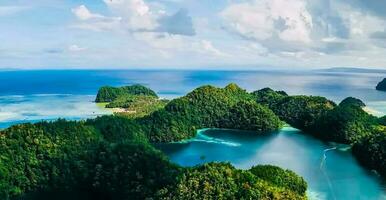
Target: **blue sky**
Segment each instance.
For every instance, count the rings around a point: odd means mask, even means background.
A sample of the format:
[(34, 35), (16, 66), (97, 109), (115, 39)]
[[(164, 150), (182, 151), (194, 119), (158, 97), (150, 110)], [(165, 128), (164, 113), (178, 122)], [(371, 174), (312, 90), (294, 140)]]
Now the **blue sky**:
[(141, 68), (215, 68), (245, 69), (250, 68), (288, 68), (361, 67), (386, 68), (386, 1), (345, 0), (231, 0), (76, 0), (0, 0), (0, 68)]

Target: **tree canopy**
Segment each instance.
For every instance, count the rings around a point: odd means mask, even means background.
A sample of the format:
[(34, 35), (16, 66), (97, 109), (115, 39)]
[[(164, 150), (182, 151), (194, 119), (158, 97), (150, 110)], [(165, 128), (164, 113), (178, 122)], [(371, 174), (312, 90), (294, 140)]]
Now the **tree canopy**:
[(96, 97), (95, 102), (111, 102), (115, 100), (119, 97), (129, 95), (142, 95), (147, 96), (158, 97), (156, 93), (152, 90), (142, 85), (137, 84), (129, 86), (119, 87), (104, 86), (99, 89)]
[[(189, 168), (184, 168), (170, 162), (164, 154), (154, 148), (150, 142), (169, 141), (176, 141), (194, 136), (196, 129), (205, 127), (228, 128), (235, 128), (255, 131), (259, 133), (276, 130), (283, 124), (269, 108), (254, 101), (252, 95), (232, 83), (223, 89), (204, 85), (185, 96), (174, 100), (151, 114), (143, 117), (132, 118), (124, 116), (104, 116), (79, 122), (62, 120), (32, 124), (25, 124), (13, 126), (0, 132), (0, 199), (21, 199), (94, 199), (99, 200), (152, 199), (180, 199), (184, 197), (194, 198), (197, 192), (208, 198), (222, 197), (228, 199), (242, 198), (247, 199), (258, 197), (262, 199), (305, 199), (305, 192), (287, 186), (290, 181), (302, 179), (293, 173), (278, 173), (277, 176), (283, 176), (283, 182), (277, 182), (280, 178), (267, 179), (265, 168), (257, 168), (252, 171), (236, 169), (229, 164), (215, 163)], [(204, 181), (206, 189), (193, 184), (195, 180)], [(234, 180), (226, 181), (229, 173), (234, 175)], [(114, 95), (108, 95), (113, 102), (118, 99), (112, 100)], [(208, 177), (212, 177), (209, 182), (205, 182)], [(147, 93), (143, 98), (149, 98)]]
[(258, 166), (248, 170), (238, 170), (228, 163), (208, 163), (202, 165), (187, 169), (179, 176), (175, 186), (164, 193), (161, 193), (162, 199), (184, 199), (188, 200), (203, 199), (217, 199), (221, 200), (230, 199), (267, 199), (265, 200), (295, 199), (299, 200), (306, 199), (305, 193), (307, 185), (303, 179), (292, 172), (283, 170), (279, 168), (271, 166)]
[(219, 88), (211, 86), (203, 86), (196, 89), (184, 96), (170, 101), (164, 108), (157, 111), (148, 116), (138, 119), (138, 123), (144, 125), (144, 130), (149, 137), (150, 141), (157, 142), (161, 142), (176, 141), (192, 137), (195, 135), (197, 129), (204, 128), (230, 128), (255, 131), (259, 133), (273, 131), (279, 129), (282, 125), (280, 119), (267, 107), (253, 101), (253, 96), (244, 90), (234, 84), (230, 84), (224, 88)]
[(324, 140), (349, 144), (353, 146), (353, 152), (357, 159), (365, 166), (371, 169), (376, 169), (385, 177), (385, 168), (386, 152), (384, 142), (386, 139), (386, 116), (378, 118), (364, 111), (363, 108), (365, 105), (361, 100), (351, 97), (346, 98), (338, 105), (331, 101), (323, 97), (309, 96), (291, 96), (285, 95), (281, 92), (276, 92), (270, 89), (263, 89), (252, 93), (255, 97), (256, 101), (264, 103), (270, 107), (281, 119), (296, 128), (303, 130), (306, 134), (310, 134)]

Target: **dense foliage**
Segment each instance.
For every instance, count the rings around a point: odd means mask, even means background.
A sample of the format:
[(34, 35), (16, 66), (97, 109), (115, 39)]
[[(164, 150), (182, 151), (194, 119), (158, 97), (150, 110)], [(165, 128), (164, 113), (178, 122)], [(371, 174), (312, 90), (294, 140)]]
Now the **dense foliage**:
[(117, 115), (124, 116), (130, 118), (137, 118), (145, 116), (150, 114), (165, 107), (168, 102), (168, 100), (163, 100), (152, 96), (138, 95), (124, 95), (119, 97), (115, 100), (111, 102), (106, 105), (106, 108), (122, 108), (123, 110), (124, 111), (114, 113)]
[(269, 106), (272, 109), (276, 108), (278, 103), (284, 98), (288, 96), (284, 91), (275, 91), (270, 88), (263, 88), (263, 89), (252, 92), (251, 94), (255, 99), (258, 103)]
[(381, 125), (386, 126), (386, 116), (382, 116), (384, 117), (381, 117), (378, 119), (378, 123)]
[(211, 86), (204, 86), (200, 87), (183, 97), (173, 100), (167, 104), (165, 108), (157, 111), (148, 116), (138, 120), (140, 124), (144, 124), (144, 130), (149, 137), (150, 141), (156, 142), (175, 141), (192, 137), (195, 133), (197, 129), (204, 128), (235, 128), (260, 132), (264, 132), (276, 130), (281, 127), (282, 124), (278, 117), (267, 107), (253, 101), (253, 97), (247, 92), (234, 84), (230, 84), (224, 88), (218, 88)]
[(96, 102), (103, 102), (107, 104), (103, 107), (110, 108), (118, 108), (120, 109), (113, 110), (115, 114), (120, 116), (124, 116), (128, 118), (137, 118), (145, 116), (150, 114), (165, 107), (168, 102), (168, 100), (159, 99), (155, 92), (150, 89), (145, 87), (141, 85), (132, 85), (118, 88), (106, 86), (100, 88), (96, 98)]
[[(208, 199), (248, 199), (252, 198), (269, 199), (301, 199), (306, 198), (304, 192), (289, 187), (291, 180), (297, 188), (299, 178), (296, 174), (282, 170), (275, 174), (269, 174), (270, 170), (263, 168), (255, 168), (250, 171), (238, 170), (228, 164), (211, 164), (184, 169), (169, 162), (164, 155), (149, 144), (140, 129), (131, 119), (113, 116), (105, 116), (85, 122), (72, 122), (63, 120), (14, 126), (1, 132), (1, 145), (0, 191), (1, 199), (8, 199), (12, 197), (21, 197), (21, 199), (49, 199), (118, 200), (141, 199), (190, 199), (195, 199), (197, 193), (201, 194)], [(195, 183), (195, 179), (210, 181), (205, 183), (205, 189)], [(267, 179), (271, 175), (281, 177)], [(284, 180), (280, 183), (273, 180)], [(230, 179), (229, 174), (235, 175)]]
[(62, 120), (32, 124), (17, 125), (0, 132), (0, 199), (7, 199), (27, 194), (21, 198), (42, 199), (52, 194), (59, 193), (70, 194), (71, 198), (83, 199), (85, 194), (91, 199), (143, 199), (154, 196), (156, 191), (172, 183), (179, 171), (180, 167), (171, 164), (163, 154), (151, 146), (141, 131), (140, 126), (129, 119), (115, 116), (106, 116), (85, 122), (74, 122)]
[(369, 114), (362, 109), (365, 105), (361, 100), (351, 97), (344, 99), (338, 106), (333, 102), (322, 97), (306, 96), (290, 96), (286, 95), (282, 92), (276, 92), (270, 89), (265, 89), (253, 92), (256, 101), (264, 104), (268, 106), (284, 121), (288, 123), (292, 126), (303, 130), (307, 133), (327, 141), (332, 141), (349, 144), (353, 145), (353, 150), (354, 154), (362, 164), (372, 169), (377, 169), (384, 177), (386, 154), (385, 145), (386, 135), (385, 133), (386, 117), (378, 118)]
[(48, 186), (55, 187), (62, 182), (72, 182), (68, 178), (68, 165), (71, 160), (75, 159), (86, 151), (90, 145), (101, 140), (101, 136), (93, 128), (77, 122), (68, 122), (64, 120), (59, 120), (55, 122), (45, 122), (34, 124), (27, 124), (17, 125), (0, 132), (0, 199), (6, 199), (12, 196), (16, 196), (28, 191), (40, 189), (44, 189)]
[[(183, 97), (172, 100), (165, 106), (158, 107), (142, 117), (114, 116), (105, 116), (83, 122), (61, 121), (17, 125), (0, 131), (0, 199), (8, 199), (18, 197), (22, 199), (78, 199), (115, 200), (138, 199), (305, 199), (307, 185), (303, 179), (291, 171), (272, 166), (256, 166), (248, 170), (239, 170), (226, 163), (211, 163), (189, 168), (184, 168), (170, 163), (166, 157), (148, 142), (176, 141), (194, 136), (196, 130), (200, 128), (231, 128), (263, 132), (277, 130), (282, 124), (282, 120), (297, 128), (304, 130), (308, 133), (326, 140), (348, 143), (353, 145), (353, 153), (361, 163), (385, 176), (386, 162), (386, 117), (377, 118), (368, 114), (362, 110), (363, 102), (351, 97), (344, 100), (338, 105), (322, 97), (308, 96), (290, 96), (283, 92), (276, 92), (268, 88), (249, 93), (234, 84), (230, 84), (224, 88), (205, 86), (196, 89)], [(142, 104), (148, 105), (160, 100), (135, 86), (134, 94), (115, 92), (102, 92), (114, 106), (141, 109)]]
[[(211, 164), (189, 168), (183, 168), (170, 163), (166, 157), (147, 141), (173, 141), (193, 136), (197, 128), (209, 127), (224, 128), (235, 128), (260, 132), (279, 129), (282, 122), (269, 108), (254, 101), (252, 95), (233, 83), (224, 88), (205, 86), (197, 89), (185, 96), (172, 101), (164, 108), (160, 108), (149, 116), (133, 118), (125, 116), (104, 116), (82, 122), (75, 122), (63, 120), (33, 124), (24, 124), (11, 127), (0, 132), (0, 199), (79, 199), (114, 200), (137, 199), (194, 199), (197, 192), (208, 199), (248, 199), (252, 198), (269, 199), (305, 199), (305, 192), (297, 189), (299, 176), (283, 170), (275, 174), (266, 175), (272, 172), (265, 168), (255, 168), (249, 171), (238, 170), (228, 164)], [(113, 92), (106, 96), (114, 103), (119, 103), (120, 98), (126, 98), (118, 106), (127, 107), (136, 106), (141, 107), (140, 102), (145, 103), (157, 99), (146, 94), (136, 94), (134, 100), (127, 94), (120, 94)], [(203, 188), (195, 183), (210, 178)], [(279, 177), (268, 179), (270, 175)], [(293, 188), (288, 187), (293, 180)], [(229, 179), (229, 173), (233, 178)]]
[(358, 142), (354, 144), (353, 149), (354, 154), (362, 164), (370, 168), (370, 169), (374, 169), (378, 171), (383, 177), (386, 177), (386, 127), (381, 126), (374, 129), (371, 135), (369, 135)]
[(110, 115), (112, 116), (102, 116), (95, 119), (91, 119), (87, 120), (86, 124), (93, 126), (97, 129), (98, 133), (102, 135), (104, 139), (108, 142), (112, 142), (112, 143), (117, 141), (122, 142), (127, 141), (148, 142), (147, 138), (141, 128), (141, 125), (130, 119), (124, 117), (116, 116)]
[(346, 98), (339, 103), (339, 106), (347, 106), (349, 105), (358, 107), (362, 108), (366, 106), (364, 102), (359, 99), (352, 97), (348, 97)]
[(361, 138), (371, 134), (372, 126), (377, 125), (380, 120), (361, 109), (366, 105), (361, 100), (351, 97), (346, 98), (338, 105), (331, 101), (323, 97), (313, 96), (289, 96), (282, 93), (267, 89), (263, 89), (255, 92), (253, 92), (257, 102), (264, 103), (268, 99), (272, 103), (265, 103), (284, 121), (296, 128), (303, 130), (308, 133), (320, 138), (326, 140), (350, 144), (360, 140)]
[(127, 142), (115, 145), (105, 144), (101, 144), (87, 155), (83, 161), (84, 165), (83, 168), (86, 169), (83, 173), (85, 177), (78, 188), (86, 188), (89, 193), (95, 194), (93, 199), (131, 200), (132, 199), (150, 199), (155, 197), (158, 191), (166, 187), (173, 185), (181, 169), (177, 166), (169, 162), (165, 155), (158, 151), (148, 144), (136, 142), (132, 143)]
[(335, 107), (335, 103), (332, 102), (323, 97), (313, 96), (288, 96), (279, 101), (276, 107), (272, 108), (275, 112), (280, 118), (288, 123), (292, 126), (306, 131), (310, 131), (317, 124), (319, 119)]
[(144, 86), (138, 84), (134, 85), (121, 87), (117, 87), (105, 86), (100, 88), (97, 94), (95, 102), (111, 102), (117, 99), (118, 97), (128, 95), (141, 95), (157, 97), (157, 94), (152, 90)]
[(250, 170), (254, 175), (279, 187), (282, 187), (288, 189), (297, 193), (301, 195), (304, 195), (307, 189), (307, 184), (303, 178), (297, 175), (293, 172), (289, 170), (284, 170), (278, 167), (270, 165), (259, 165), (251, 168)]
[[(186, 200), (207, 199), (216, 199), (220, 200), (227, 199), (268, 199), (272, 200), (289, 199), (287, 200), (295, 199), (297, 200), (306, 199), (305, 194), (305, 189), (299, 192), (291, 188), (302, 188), (307, 186), (303, 179), (289, 171), (279, 170), (270, 166), (255, 167), (250, 170), (238, 170), (229, 164), (227, 163), (209, 163), (201, 166), (194, 167), (186, 170), (179, 178), (175, 186), (166, 192), (161, 193), (163, 199), (182, 199)], [(301, 180), (301, 185), (298, 185), (298, 182), (290, 182), (294, 180)], [(277, 174), (272, 172), (272, 170), (276, 170)]]
[(371, 134), (372, 127), (377, 123), (377, 118), (369, 114), (362, 109), (361, 106), (356, 103), (352, 104), (341, 103), (341, 104), (330, 111), (318, 121), (318, 123), (313, 131), (316, 135), (324, 139), (344, 143), (354, 143), (358, 141), (362, 138), (367, 136)]
[(386, 79), (385, 77), (382, 81), (377, 84), (376, 88), (377, 90), (386, 91)]

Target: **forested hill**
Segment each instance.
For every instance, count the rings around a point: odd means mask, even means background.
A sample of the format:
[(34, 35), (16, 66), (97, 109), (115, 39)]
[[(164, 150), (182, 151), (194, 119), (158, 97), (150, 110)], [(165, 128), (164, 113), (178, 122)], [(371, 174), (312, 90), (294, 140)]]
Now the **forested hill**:
[[(236, 85), (232, 84), (224, 88), (217, 88), (210, 86), (203, 86), (193, 91), (184, 97), (173, 100), (165, 106), (145, 117), (131, 118), (113, 115), (77, 122), (62, 120), (32, 124), (24, 124), (13, 126), (0, 132), (0, 199), (51, 199), (114, 200), (149, 199), (280, 199), (306, 199), (307, 183), (293, 172), (272, 166), (256, 166), (248, 170), (239, 170), (227, 163), (211, 163), (190, 168), (184, 168), (170, 162), (165, 155), (154, 148), (149, 141), (175, 141), (194, 136), (196, 129), (206, 127), (224, 127), (250, 130), (261, 133), (278, 129), (282, 124), (278, 117), (267, 107), (257, 103), (249, 93)], [(119, 97), (121, 94), (114, 93), (108, 98), (113, 101), (112, 96)]]
[(283, 124), (279, 118), (267, 107), (257, 103), (251, 94), (234, 84), (230, 84), (224, 88), (219, 88), (211, 86), (202, 86), (194, 90), (183, 97), (175, 99), (169, 102), (164, 109), (161, 109), (143, 118), (137, 119), (138, 123), (144, 125), (144, 130), (151, 142), (161, 142), (178, 141), (182, 139), (186, 139), (194, 136), (197, 129), (206, 128), (224, 128), (239, 129), (253, 131), (257, 133), (263, 133), (278, 130)]

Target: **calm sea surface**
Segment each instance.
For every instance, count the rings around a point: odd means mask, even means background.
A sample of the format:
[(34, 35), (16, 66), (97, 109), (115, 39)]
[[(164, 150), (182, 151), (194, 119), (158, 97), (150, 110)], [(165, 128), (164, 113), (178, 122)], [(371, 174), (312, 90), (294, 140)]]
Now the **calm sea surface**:
[[(338, 73), (315, 71), (175, 71), (112, 70), (108, 71), (90, 70), (46, 70), (44, 71), (0, 71), (0, 128), (4, 128), (17, 123), (56, 119), (60, 117), (70, 119), (83, 119), (111, 113), (109, 111), (97, 106), (93, 101), (98, 88), (104, 85), (120, 86), (137, 83), (145, 85), (156, 91), (161, 97), (170, 98), (181, 96), (200, 85), (209, 84), (222, 87), (233, 81), (249, 91), (269, 87), (276, 90), (283, 90), (290, 94), (321, 95), (338, 102), (349, 96), (360, 98), (368, 105), (367, 109), (375, 115), (381, 116), (386, 114), (386, 93), (374, 90), (375, 85), (386, 76), (380, 73)], [(210, 161), (229, 161), (237, 167), (245, 169), (257, 164), (272, 164), (293, 170), (304, 177), (309, 185), (308, 195), (312, 199), (359, 199), (367, 199), (371, 200), (386, 199), (386, 190), (385, 185), (376, 174), (361, 167), (352, 156), (349, 149), (341, 145), (326, 143), (302, 134), (297, 130), (287, 127), (279, 132), (262, 136), (257, 136), (233, 131), (217, 130), (200, 131), (197, 137), (182, 143), (165, 145), (160, 148), (174, 161), (182, 165), (189, 166)]]

